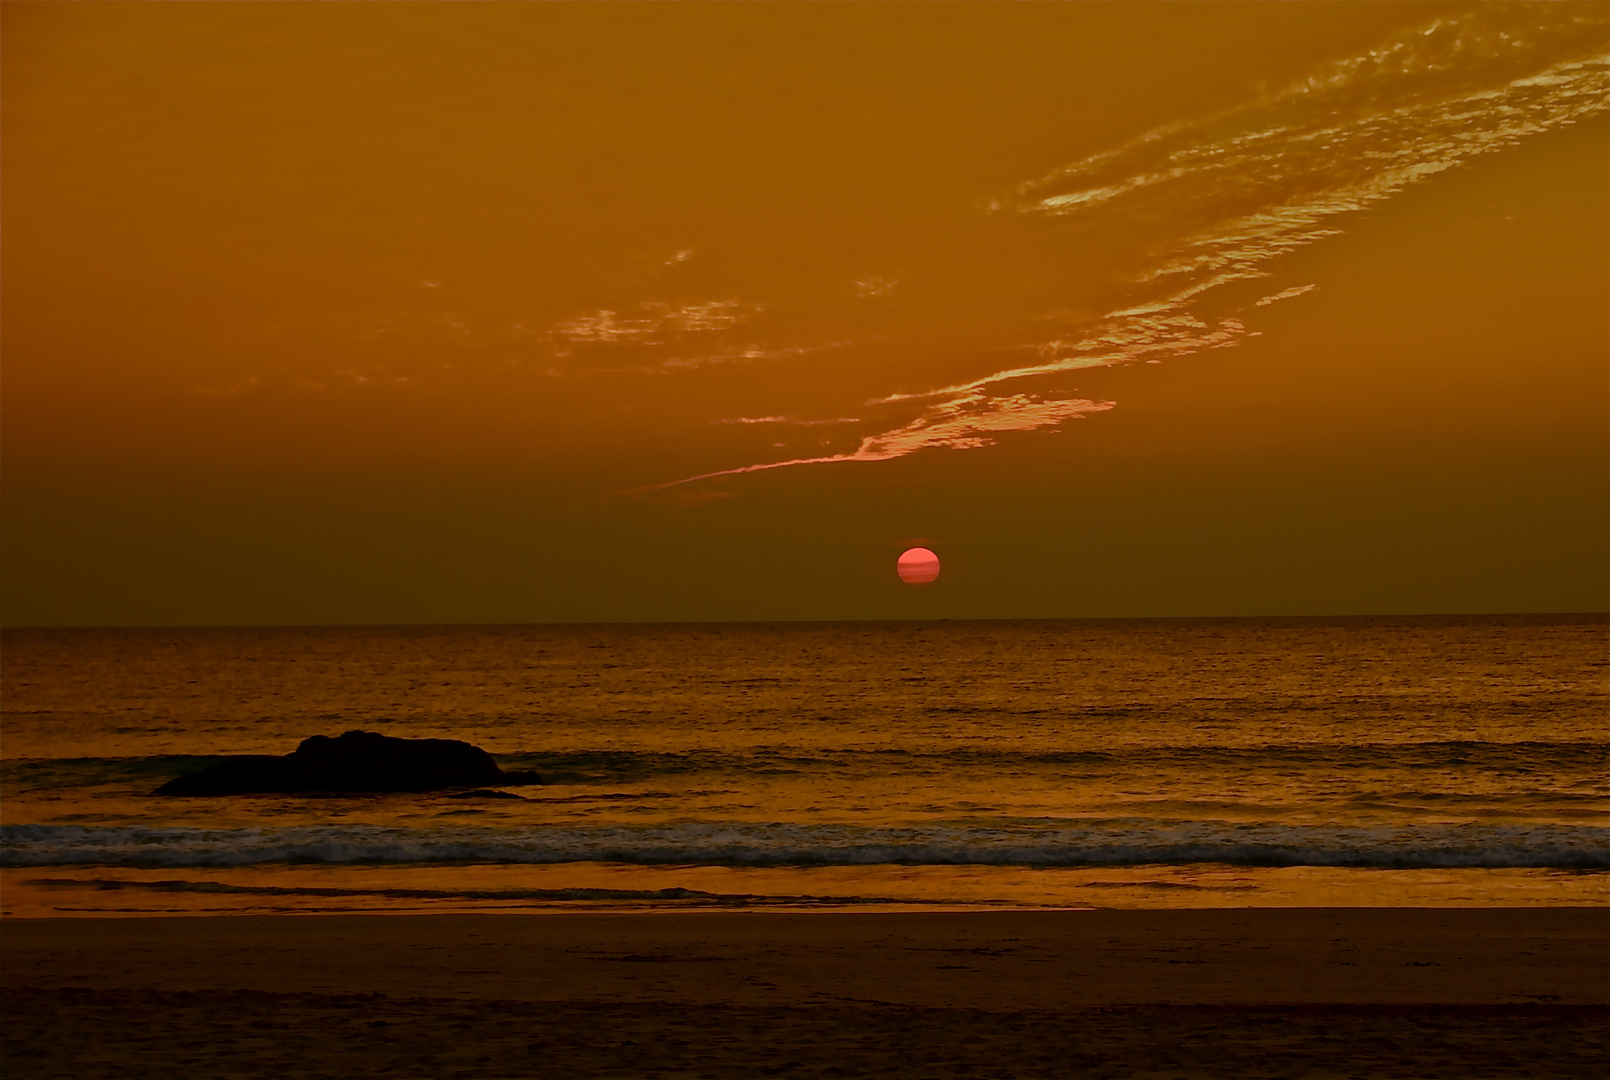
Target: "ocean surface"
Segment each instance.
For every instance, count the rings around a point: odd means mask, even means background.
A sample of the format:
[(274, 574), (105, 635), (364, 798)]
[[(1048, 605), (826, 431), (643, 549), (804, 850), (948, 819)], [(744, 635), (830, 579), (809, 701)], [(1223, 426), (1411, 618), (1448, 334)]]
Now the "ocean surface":
[[(1610, 623), (1600, 616), (1394, 618), (10, 631), (4, 635), (3, 904), (9, 914), (209, 913), (270, 910), (529, 910), (589, 906), (1130, 906), (1313, 903), (1604, 903), (1610, 878), (1610, 760), (1606, 676)], [(170, 799), (151, 796), (160, 783), (228, 754), (290, 752), (302, 738), (353, 729), (466, 740), (547, 781), (510, 799), (458, 798), (459, 793)]]

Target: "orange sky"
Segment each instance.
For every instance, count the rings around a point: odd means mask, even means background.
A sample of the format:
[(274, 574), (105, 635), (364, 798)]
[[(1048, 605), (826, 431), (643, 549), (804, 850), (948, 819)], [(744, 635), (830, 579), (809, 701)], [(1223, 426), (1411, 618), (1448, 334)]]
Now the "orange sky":
[[(1603, 610), (1606, 598), (1607, 121), (1605, 3), (601, 4), (4, 4), (5, 614), (8, 625), (1074, 616)], [(918, 541), (938, 552), (946, 571), (932, 587), (901, 586), (894, 557)]]

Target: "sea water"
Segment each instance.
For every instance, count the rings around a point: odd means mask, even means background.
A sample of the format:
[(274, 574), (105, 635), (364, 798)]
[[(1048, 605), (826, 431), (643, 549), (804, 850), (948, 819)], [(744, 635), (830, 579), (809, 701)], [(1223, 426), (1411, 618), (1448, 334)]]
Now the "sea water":
[[(4, 636), (3, 851), (7, 912), (39, 915), (271, 910), (526, 910), (583, 906), (1094, 905), (1342, 903), (1603, 903), (1610, 874), (1610, 734), (1606, 727), (1606, 619), (1595, 615), (1370, 619), (1076, 620), (962, 622), (10, 631)], [(496, 800), (453, 793), (162, 798), (151, 794), (162, 782), (229, 754), (288, 753), (303, 738), (355, 729), (471, 742), (547, 781)]]

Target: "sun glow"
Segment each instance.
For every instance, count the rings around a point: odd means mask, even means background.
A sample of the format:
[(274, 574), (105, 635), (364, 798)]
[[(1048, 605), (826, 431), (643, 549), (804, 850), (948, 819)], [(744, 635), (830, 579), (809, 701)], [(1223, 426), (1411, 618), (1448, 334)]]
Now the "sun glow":
[(922, 547), (914, 547), (903, 552), (897, 561), (897, 571), (902, 581), (908, 584), (924, 584), (933, 582), (939, 575), (941, 566), (938, 556), (929, 549)]

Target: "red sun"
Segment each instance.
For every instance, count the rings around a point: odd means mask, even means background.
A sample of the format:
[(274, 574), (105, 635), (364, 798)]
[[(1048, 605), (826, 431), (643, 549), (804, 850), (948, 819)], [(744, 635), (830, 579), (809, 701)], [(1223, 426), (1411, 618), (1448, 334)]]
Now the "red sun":
[(938, 556), (928, 548), (916, 547), (907, 550), (900, 555), (897, 564), (897, 571), (902, 581), (909, 584), (922, 584), (934, 581), (939, 575), (941, 566)]

